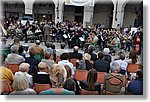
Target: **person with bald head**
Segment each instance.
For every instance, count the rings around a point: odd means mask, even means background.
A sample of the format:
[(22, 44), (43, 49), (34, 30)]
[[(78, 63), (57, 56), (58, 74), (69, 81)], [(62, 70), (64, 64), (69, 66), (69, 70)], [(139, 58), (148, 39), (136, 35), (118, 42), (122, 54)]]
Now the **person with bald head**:
[(73, 52), (70, 52), (69, 55), (70, 60), (72, 58), (76, 58), (80, 60), (82, 60), (82, 54), (78, 52), (79, 48), (78, 46), (74, 46), (73, 48)]

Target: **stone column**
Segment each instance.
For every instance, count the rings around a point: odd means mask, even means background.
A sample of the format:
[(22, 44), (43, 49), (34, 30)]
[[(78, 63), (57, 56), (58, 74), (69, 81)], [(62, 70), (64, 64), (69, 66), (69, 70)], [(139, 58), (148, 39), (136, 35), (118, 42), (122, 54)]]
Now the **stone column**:
[(84, 6), (84, 11), (83, 24), (83, 28), (86, 28), (88, 24), (89, 25), (92, 27), (93, 25), (93, 17), (94, 7), (92, 6)]
[(123, 24), (123, 19), (124, 21), (123, 17), (124, 19), (124, 8), (128, 0), (113, 0), (114, 7), (113, 14), (113, 19), (112, 28), (117, 28), (118, 25), (118, 23), (121, 28)]
[(33, 16), (33, 4), (35, 0), (23, 0), (25, 5), (25, 14), (32, 14)]
[(3, 19), (3, 11), (2, 0), (0, 0), (0, 24)]
[(53, 0), (53, 1), (55, 5), (55, 24), (57, 24), (57, 22), (63, 22), (63, 18), (64, 6), (64, 2), (66, 1), (62, 0)]

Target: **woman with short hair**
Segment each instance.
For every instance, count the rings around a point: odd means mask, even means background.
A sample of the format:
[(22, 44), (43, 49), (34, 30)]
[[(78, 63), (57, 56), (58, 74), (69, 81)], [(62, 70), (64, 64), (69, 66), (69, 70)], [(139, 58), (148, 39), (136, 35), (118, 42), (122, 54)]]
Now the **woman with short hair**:
[(15, 75), (13, 85), (13, 87), (15, 90), (9, 94), (12, 95), (36, 95), (36, 92), (32, 89), (29, 88), (29, 84), (27, 78), (26, 79), (25, 75), (17, 73), (19, 74)]

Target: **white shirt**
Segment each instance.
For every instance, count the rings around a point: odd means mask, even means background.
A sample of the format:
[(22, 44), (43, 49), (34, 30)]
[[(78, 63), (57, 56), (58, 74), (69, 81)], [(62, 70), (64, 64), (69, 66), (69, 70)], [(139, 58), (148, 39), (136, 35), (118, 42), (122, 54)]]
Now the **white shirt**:
[(116, 62), (118, 62), (120, 64), (121, 68), (121, 70), (126, 70), (126, 69), (128, 65), (128, 63), (124, 60), (116, 60)]
[(67, 65), (71, 68), (72, 72), (72, 77), (74, 75), (75, 71), (75, 70), (72, 63), (71, 63), (67, 60), (61, 60), (63, 61), (59, 61), (58, 64), (62, 65), (64, 67), (66, 65)]

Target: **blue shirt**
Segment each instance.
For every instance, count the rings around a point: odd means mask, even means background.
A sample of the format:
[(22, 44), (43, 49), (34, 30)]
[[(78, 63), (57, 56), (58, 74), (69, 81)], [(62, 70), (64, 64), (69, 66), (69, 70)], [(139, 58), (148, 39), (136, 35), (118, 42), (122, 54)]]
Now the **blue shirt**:
[(127, 90), (128, 92), (134, 95), (142, 95), (143, 93), (143, 80), (137, 79), (129, 83)]
[(39, 93), (39, 95), (74, 95), (76, 94), (72, 91), (69, 91), (65, 89), (61, 92), (62, 93), (57, 94), (51, 89), (47, 90), (46, 90)]

